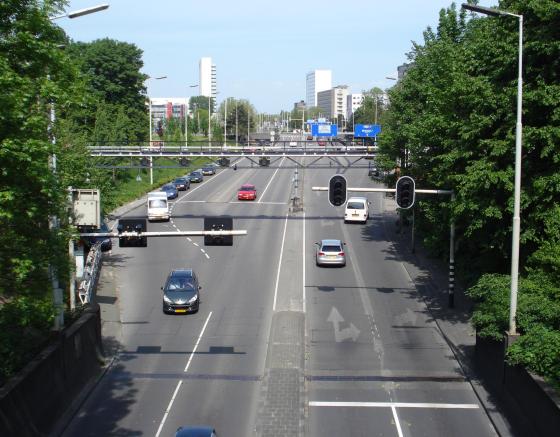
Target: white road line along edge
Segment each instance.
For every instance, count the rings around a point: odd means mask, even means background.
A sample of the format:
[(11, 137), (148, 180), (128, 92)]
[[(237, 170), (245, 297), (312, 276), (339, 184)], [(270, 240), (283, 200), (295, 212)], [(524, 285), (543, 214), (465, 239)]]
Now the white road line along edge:
[(353, 407), (386, 408), (421, 408), (444, 409), (478, 409), (480, 408), (478, 404), (464, 404), (442, 403), (418, 403), (396, 402), (334, 402), (310, 401), (309, 406), (342, 407)]
[(283, 234), (281, 248), (278, 265), (275, 287), (273, 305), (273, 310), (274, 312), (276, 308), (277, 296), (279, 282), (279, 278), (281, 269), (283, 254), (284, 245), (286, 233), (288, 219), (289, 213), (287, 213), (286, 216)]

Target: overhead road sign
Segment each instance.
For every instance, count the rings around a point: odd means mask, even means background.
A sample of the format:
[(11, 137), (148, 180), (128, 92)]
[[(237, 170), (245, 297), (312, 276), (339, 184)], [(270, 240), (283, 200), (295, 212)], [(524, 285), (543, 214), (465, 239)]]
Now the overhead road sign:
[(331, 124), (313, 123), (315, 124), (311, 124), (311, 132), (312, 136), (319, 137), (335, 137), (338, 133), (338, 129), (337, 125)]
[(364, 138), (375, 137), (381, 132), (381, 126), (374, 124), (356, 124), (354, 128), (354, 137)]

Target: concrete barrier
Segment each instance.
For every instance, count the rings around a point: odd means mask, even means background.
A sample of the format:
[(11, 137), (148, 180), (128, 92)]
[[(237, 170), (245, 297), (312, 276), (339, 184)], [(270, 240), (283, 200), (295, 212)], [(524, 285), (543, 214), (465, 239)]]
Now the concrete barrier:
[(490, 392), (500, 400), (500, 405), (518, 435), (545, 436), (557, 435), (560, 428), (560, 398), (553, 388), (548, 385), (541, 377), (532, 374), (520, 366), (510, 366), (505, 361), (505, 341), (499, 341), (484, 339), (476, 336), (475, 363), (477, 372), (483, 379)]
[(100, 370), (102, 365), (102, 350), (99, 305), (89, 305), (79, 319), (67, 329), (61, 332), (56, 341), (45, 349), (20, 372), (0, 388), (0, 435), (4, 437), (17, 436), (21, 437), (47, 435), (84, 387)]

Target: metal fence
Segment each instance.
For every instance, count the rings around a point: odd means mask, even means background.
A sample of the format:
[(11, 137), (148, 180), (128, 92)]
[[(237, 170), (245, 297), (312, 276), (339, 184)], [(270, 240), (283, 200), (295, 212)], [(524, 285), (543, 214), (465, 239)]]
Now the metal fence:
[(102, 257), (101, 242), (96, 242), (91, 248), (88, 254), (85, 265), (83, 278), (80, 283), (78, 289), (78, 294), (80, 301), (83, 305), (90, 303), (92, 294), (96, 288), (98, 280)]

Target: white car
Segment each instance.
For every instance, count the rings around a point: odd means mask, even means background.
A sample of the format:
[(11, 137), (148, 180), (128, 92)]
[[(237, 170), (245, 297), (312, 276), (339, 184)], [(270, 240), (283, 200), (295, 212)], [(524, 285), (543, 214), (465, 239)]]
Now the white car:
[(349, 222), (353, 222), (366, 223), (369, 217), (369, 206), (370, 202), (364, 197), (350, 197), (346, 203), (344, 219), (345, 223)]

